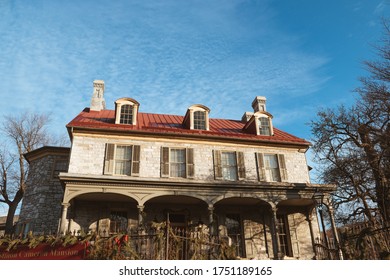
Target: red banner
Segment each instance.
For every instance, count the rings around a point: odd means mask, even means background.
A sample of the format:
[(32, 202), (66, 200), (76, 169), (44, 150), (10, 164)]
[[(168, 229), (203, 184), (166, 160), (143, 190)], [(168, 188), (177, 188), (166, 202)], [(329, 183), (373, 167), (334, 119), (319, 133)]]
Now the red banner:
[(77, 244), (65, 247), (61, 246), (55, 246), (53, 247), (47, 244), (41, 244), (34, 248), (29, 248), (26, 246), (19, 246), (15, 249), (8, 251), (3, 247), (0, 247), (0, 260), (79, 260), (85, 258), (86, 249), (86, 245), (83, 243), (79, 243)]

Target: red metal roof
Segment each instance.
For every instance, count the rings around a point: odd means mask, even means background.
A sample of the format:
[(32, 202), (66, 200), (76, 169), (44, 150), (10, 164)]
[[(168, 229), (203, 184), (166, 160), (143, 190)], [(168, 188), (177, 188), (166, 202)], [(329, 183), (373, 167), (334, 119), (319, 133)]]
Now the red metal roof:
[(184, 116), (161, 114), (145, 113), (139, 112), (137, 116), (137, 124), (133, 125), (115, 124), (115, 110), (90, 111), (87, 107), (68, 124), (67, 127), (79, 128), (96, 129), (112, 131), (128, 131), (141, 132), (159, 134), (175, 134), (185, 136), (189, 136), (218, 137), (256, 141), (263, 142), (271, 142), (288, 143), (302, 145), (311, 145), (307, 141), (275, 128), (273, 136), (266, 136), (250, 134), (243, 130), (245, 124), (237, 120), (219, 119), (209, 118), (210, 131), (198, 130), (191, 130), (182, 126)]

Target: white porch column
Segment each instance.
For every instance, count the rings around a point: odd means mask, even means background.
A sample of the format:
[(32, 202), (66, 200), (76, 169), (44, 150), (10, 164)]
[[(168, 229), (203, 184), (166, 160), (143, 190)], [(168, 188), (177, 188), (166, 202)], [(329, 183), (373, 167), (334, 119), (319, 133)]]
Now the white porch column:
[(67, 216), (68, 208), (70, 205), (70, 203), (62, 203), (62, 212), (60, 228), (60, 234), (66, 234), (66, 226)]

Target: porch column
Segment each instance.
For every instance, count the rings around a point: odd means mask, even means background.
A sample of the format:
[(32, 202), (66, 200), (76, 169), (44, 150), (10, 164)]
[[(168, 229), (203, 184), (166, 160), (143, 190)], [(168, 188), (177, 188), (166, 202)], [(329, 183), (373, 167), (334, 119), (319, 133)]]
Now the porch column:
[(62, 203), (62, 213), (60, 227), (60, 234), (66, 234), (66, 221), (68, 208), (70, 205), (70, 203)]
[(313, 228), (312, 221), (313, 218), (312, 213), (307, 213), (306, 216), (306, 221), (308, 222), (309, 226), (310, 233), (312, 245), (313, 251), (315, 258), (316, 260), (317, 258), (315, 247), (315, 241)]
[(144, 223), (143, 217), (144, 211), (144, 207), (146, 206), (142, 205), (137, 205), (138, 211), (138, 223), (139, 229), (143, 229)]
[(280, 250), (279, 230), (279, 225), (277, 217), (277, 209), (276, 207), (272, 207), (272, 212), (273, 230), (273, 243), (274, 259), (280, 260), (278, 259), (283, 259), (282, 254)]
[(209, 218), (209, 230), (210, 236), (213, 236), (214, 234), (214, 221), (213, 217), (214, 213), (214, 208), (213, 206), (209, 206), (208, 208)]
[(338, 252), (340, 261), (341, 260), (343, 260), (343, 256), (342, 251), (340, 245), (338, 233), (337, 231), (335, 222), (334, 217), (334, 210), (331, 204), (330, 205), (329, 203), (328, 208), (330, 219), (332, 230), (332, 231), (336, 245)]

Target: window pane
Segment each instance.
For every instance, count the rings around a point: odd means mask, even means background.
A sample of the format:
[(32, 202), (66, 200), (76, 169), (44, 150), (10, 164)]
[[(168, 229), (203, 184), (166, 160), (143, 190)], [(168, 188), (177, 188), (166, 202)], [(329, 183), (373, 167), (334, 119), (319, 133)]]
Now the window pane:
[(270, 130), (270, 126), (269, 119), (264, 117), (260, 117), (262, 118), (259, 118), (259, 131), (260, 135), (271, 135)]
[(194, 114), (194, 129), (200, 129), (205, 130), (206, 128), (206, 113), (202, 111), (195, 111)]
[(130, 175), (131, 171), (132, 146), (122, 146), (118, 145), (116, 148), (115, 161), (115, 174), (122, 175)]
[(233, 152), (222, 152), (221, 157), (222, 171), (222, 175), (224, 179), (229, 180), (237, 180), (237, 173), (236, 154)]
[(133, 110), (133, 106), (129, 105), (122, 105), (121, 107), (120, 120), (120, 124), (132, 124)]
[(185, 149), (171, 149), (170, 152), (170, 176), (173, 177), (186, 177), (186, 164)]
[(264, 159), (265, 167), (269, 180), (272, 181), (280, 182), (281, 180), (279, 167), (278, 162), (277, 155), (264, 155)]

